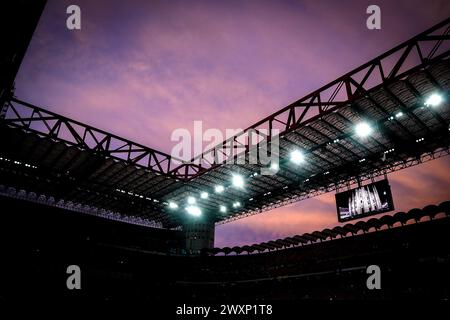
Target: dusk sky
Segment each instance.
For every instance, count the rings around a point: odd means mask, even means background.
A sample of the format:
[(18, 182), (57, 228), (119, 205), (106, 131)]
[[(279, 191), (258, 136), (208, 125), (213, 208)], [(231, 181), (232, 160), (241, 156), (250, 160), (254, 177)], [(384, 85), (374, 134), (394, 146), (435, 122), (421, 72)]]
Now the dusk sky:
[[(49, 0), (16, 80), (16, 96), (23, 100), (159, 150), (170, 153), (174, 143), (170, 141), (171, 133), (178, 128), (192, 129), (194, 120), (203, 120), (203, 128), (232, 129), (244, 128), (272, 113), (449, 16), (450, 1), (228, 1), (85, 1), (77, 0), (63, 1)], [(337, 225), (334, 193), (325, 195), (217, 227), (215, 246), (232, 246), (270, 240)], [(443, 158), (389, 175), (397, 211), (450, 200), (450, 158)], [(67, 30), (66, 25), (66, 7), (75, 3), (81, 7), (81, 30)], [(375, 3), (381, 7), (381, 30), (367, 30), (366, 25), (366, 7)]]

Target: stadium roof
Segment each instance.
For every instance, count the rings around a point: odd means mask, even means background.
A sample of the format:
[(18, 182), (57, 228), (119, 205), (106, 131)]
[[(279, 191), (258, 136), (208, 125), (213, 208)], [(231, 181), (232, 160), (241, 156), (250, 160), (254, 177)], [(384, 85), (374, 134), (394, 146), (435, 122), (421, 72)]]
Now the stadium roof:
[[(264, 119), (212, 149), (183, 164), (169, 155), (43, 109), (12, 96), (2, 109), (0, 116), (0, 130), (3, 142), (0, 152), (0, 170), (1, 184), (56, 199), (114, 213), (125, 220), (136, 219), (169, 228), (180, 226), (187, 219), (206, 219), (221, 223), (267, 210), (326, 192), (339, 189), (448, 154), (450, 145), (450, 113), (448, 100), (450, 87), (449, 42), (450, 18), (335, 80)], [(249, 164), (253, 151), (266, 144), (273, 146), (279, 137), (279, 167), (273, 175), (261, 175), (261, 169), (271, 164)], [(196, 197), (196, 203), (190, 205), (202, 211), (201, 217), (191, 217), (186, 212), (188, 197)], [(242, 176), (244, 188), (232, 187), (233, 174)], [(224, 156), (222, 162), (211, 163), (220, 154)], [(244, 164), (229, 163), (236, 159), (246, 160)], [(224, 192), (216, 193), (215, 187), (224, 186)], [(290, 160), (294, 151), (296, 156), (297, 165)], [(256, 134), (258, 143), (249, 143)], [(208, 192), (208, 198), (202, 199), (200, 195)], [(364, 132), (355, 131), (357, 124)]]

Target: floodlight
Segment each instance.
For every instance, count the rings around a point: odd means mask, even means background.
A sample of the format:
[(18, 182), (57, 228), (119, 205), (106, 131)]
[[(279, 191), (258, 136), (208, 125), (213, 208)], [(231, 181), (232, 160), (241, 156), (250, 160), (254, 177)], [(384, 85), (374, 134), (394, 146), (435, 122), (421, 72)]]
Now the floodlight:
[(360, 137), (366, 137), (370, 135), (373, 131), (373, 128), (366, 122), (360, 122), (355, 126), (355, 130), (356, 134)]
[(188, 204), (192, 204), (191, 205), (196, 203), (196, 199), (194, 197), (190, 196), (187, 198), (187, 200)]
[(443, 98), (440, 94), (434, 93), (427, 98), (424, 104), (427, 106), (435, 107), (439, 105), (443, 102)]
[(200, 196), (202, 199), (207, 199), (209, 195), (207, 192), (202, 192)]
[(298, 150), (295, 150), (291, 152), (290, 157), (290, 161), (297, 165), (303, 162), (304, 160), (304, 156), (302, 152)]
[(186, 207), (186, 209), (187, 213), (193, 216), (196, 216), (197, 217), (201, 215), (201, 209), (199, 207), (195, 206), (190, 206)]
[(169, 204), (168, 204), (170, 209), (174, 209), (178, 208), (178, 205), (177, 204), (173, 202), (169, 202)]

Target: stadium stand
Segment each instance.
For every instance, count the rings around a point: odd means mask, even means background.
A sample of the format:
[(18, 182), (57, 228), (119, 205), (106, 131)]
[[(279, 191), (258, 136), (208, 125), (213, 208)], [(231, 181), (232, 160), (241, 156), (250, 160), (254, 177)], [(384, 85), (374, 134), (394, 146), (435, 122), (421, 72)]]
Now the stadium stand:
[[(22, 200), (20, 214), (11, 214), (5, 210), (0, 231), (3, 245), (2, 274), (8, 274), (0, 289), (0, 300), (8, 300), (14, 298), (47, 298), (76, 297), (89, 300), (176, 301), (250, 301), (314, 299), (324, 300), (345, 299), (448, 299), (450, 295), (449, 258), (450, 201), (425, 207), (352, 224), (254, 245), (205, 251), (202, 256), (192, 256), (181, 250), (169, 250), (173, 246), (181, 245), (180, 232), (121, 223), (78, 213), (68, 212), (52, 207), (41, 207), (37, 213), (35, 203), (28, 208)], [(82, 271), (82, 290), (76, 292), (65, 290), (66, 268), (72, 264), (79, 265)], [(382, 273), (382, 290), (368, 290), (366, 286), (366, 267), (374, 264), (380, 266)], [(9, 198), (0, 198), (4, 207), (9, 207), (9, 201), (19, 201)], [(19, 204), (13, 203), (16, 212)]]
[(384, 228), (393, 228), (397, 222), (402, 226), (409, 222), (413, 222), (417, 223), (424, 219), (433, 219), (438, 213), (442, 213), (448, 216), (450, 212), (450, 202), (442, 202), (439, 206), (431, 205), (426, 207), (421, 210), (416, 208), (411, 210), (407, 213), (399, 212), (393, 215), (385, 215), (380, 218), (373, 218), (367, 221), (360, 221), (353, 225), (350, 223), (343, 226), (337, 226), (330, 230), (328, 228), (321, 231), (315, 231), (311, 233), (306, 233), (302, 235), (297, 235), (274, 241), (265, 242), (248, 246), (228, 248), (229, 247), (220, 248), (204, 249), (203, 254), (211, 255), (222, 254), (227, 255), (231, 253), (240, 254), (245, 253), (249, 254), (255, 252), (261, 253), (261, 252), (288, 248), (290, 247), (301, 246), (334, 239), (340, 237), (354, 236), (362, 232), (365, 233), (382, 230)]

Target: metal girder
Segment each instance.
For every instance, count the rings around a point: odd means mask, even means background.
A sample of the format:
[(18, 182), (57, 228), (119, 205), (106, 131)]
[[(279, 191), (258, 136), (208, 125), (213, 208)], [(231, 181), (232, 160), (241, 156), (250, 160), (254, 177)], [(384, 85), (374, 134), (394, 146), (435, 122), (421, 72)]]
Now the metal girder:
[[(42, 137), (48, 137), (55, 141), (62, 142), (67, 145), (76, 147), (82, 150), (88, 150), (106, 157), (145, 169), (155, 173), (178, 179), (186, 180), (187, 176), (178, 174), (172, 170), (176, 163), (180, 163), (183, 161), (167, 154), (131, 141), (121, 137), (68, 118), (15, 98), (11, 97), (3, 107), (2, 117), (0, 122), (8, 126), (19, 128), (27, 132), (35, 133)], [(197, 166), (193, 164), (187, 166), (197, 170)]]
[[(450, 54), (449, 45), (450, 17), (440, 23), (414, 37), (331, 82), (319, 89), (307, 95), (231, 137), (214, 147), (191, 159), (190, 163), (185, 163), (173, 169), (173, 173), (188, 172), (191, 164), (197, 164), (201, 169), (190, 175), (188, 179), (192, 179), (223, 164), (232, 162), (243, 153), (247, 153), (261, 143), (253, 144), (251, 136), (255, 134), (266, 142), (275, 135), (273, 130), (277, 129), (280, 136), (284, 135), (343, 107), (365, 96), (366, 92), (389, 84), (427, 66), (437, 60), (446, 57)], [(221, 163), (211, 163), (208, 159), (214, 159), (219, 152), (225, 155)], [(444, 52), (438, 52), (445, 46)]]

